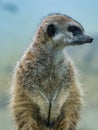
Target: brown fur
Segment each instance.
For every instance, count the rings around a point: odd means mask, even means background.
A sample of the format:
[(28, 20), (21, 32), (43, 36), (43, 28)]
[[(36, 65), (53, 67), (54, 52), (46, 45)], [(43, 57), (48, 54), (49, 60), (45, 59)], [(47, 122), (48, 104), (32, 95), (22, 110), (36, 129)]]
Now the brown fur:
[(64, 55), (58, 56), (57, 57), (58, 50), (58, 46), (52, 45), (51, 49), (49, 49), (50, 44), (53, 44), (52, 39), (47, 36), (43, 28), (45, 23), (50, 20), (50, 23), (56, 20), (56, 22), (57, 22), (61, 21), (63, 25), (63, 23), (71, 19), (65, 16), (62, 17), (58, 15), (55, 15), (55, 17), (51, 16), (44, 20), (38, 30), (32, 45), (29, 47), (17, 65), (14, 73), (12, 85), (12, 94), (10, 106), (14, 117), (15, 123), (16, 121), (17, 130), (76, 130), (78, 119), (79, 121), (81, 106), (82, 105), (81, 94), (80, 89), (77, 82), (76, 73), (72, 63), (70, 59), (63, 54)]

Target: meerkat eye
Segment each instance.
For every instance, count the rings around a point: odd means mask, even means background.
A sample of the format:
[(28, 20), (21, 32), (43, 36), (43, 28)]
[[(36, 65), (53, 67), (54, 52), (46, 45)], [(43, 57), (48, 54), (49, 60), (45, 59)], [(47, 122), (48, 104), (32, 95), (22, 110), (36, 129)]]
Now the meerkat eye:
[(68, 31), (73, 33), (73, 36), (75, 36), (83, 33), (82, 32), (82, 31), (79, 27), (75, 26), (69, 26), (68, 29)]
[(49, 37), (53, 37), (54, 36), (56, 32), (56, 28), (55, 25), (51, 24), (49, 25), (48, 25), (47, 29), (47, 33)]

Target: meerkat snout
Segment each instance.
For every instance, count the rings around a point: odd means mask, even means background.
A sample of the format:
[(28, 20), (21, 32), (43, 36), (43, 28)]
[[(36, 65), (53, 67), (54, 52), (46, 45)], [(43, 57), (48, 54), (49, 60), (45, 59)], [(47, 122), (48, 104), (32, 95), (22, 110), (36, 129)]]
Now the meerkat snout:
[(92, 43), (93, 39), (92, 37), (88, 36), (87, 43)]

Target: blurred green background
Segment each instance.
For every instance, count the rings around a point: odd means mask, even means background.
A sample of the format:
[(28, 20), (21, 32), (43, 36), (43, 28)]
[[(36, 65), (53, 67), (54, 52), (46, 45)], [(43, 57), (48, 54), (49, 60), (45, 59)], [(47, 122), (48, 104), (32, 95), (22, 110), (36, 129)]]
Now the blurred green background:
[(78, 21), (83, 25), (85, 29), (88, 34), (93, 36), (95, 41), (91, 44), (86, 44), (82, 46), (65, 48), (74, 61), (79, 71), (80, 75), (80, 80), (82, 84), (82, 87), (85, 93), (84, 100), (85, 98), (86, 104), (83, 110), (81, 115), (82, 115), (79, 126), (79, 130), (98, 130), (98, 0), (43, 0), (0, 0), (0, 130), (11, 130), (15, 129), (11, 118), (9, 109), (8, 109), (10, 85), (11, 81), (11, 76), (13, 72), (13, 69), (17, 61), (21, 56), (23, 52), (28, 46), (32, 41), (33, 36), (36, 30), (42, 19), (43, 18), (49, 14), (54, 13), (59, 13), (66, 14), (72, 17)]

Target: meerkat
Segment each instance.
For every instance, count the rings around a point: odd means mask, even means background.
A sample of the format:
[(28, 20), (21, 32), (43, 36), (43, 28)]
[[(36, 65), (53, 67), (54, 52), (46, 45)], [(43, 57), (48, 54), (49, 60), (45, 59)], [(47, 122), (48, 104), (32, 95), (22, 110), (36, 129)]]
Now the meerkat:
[(60, 14), (53, 14), (46, 17), (39, 26), (32, 43), (28, 49), (24, 53), (22, 57), (16, 66), (13, 77), (11, 89), (12, 89), (11, 103), (10, 104), (13, 115), (16, 125), (17, 130), (77, 130), (77, 123), (80, 117), (80, 113), (82, 105), (82, 92), (79, 84), (77, 78), (77, 74), (74, 66), (71, 60), (64, 52), (64, 48), (68, 46), (81, 45), (85, 43), (91, 43), (93, 40), (93, 38), (85, 34), (85, 32), (81, 24), (72, 18), (68, 16)]

